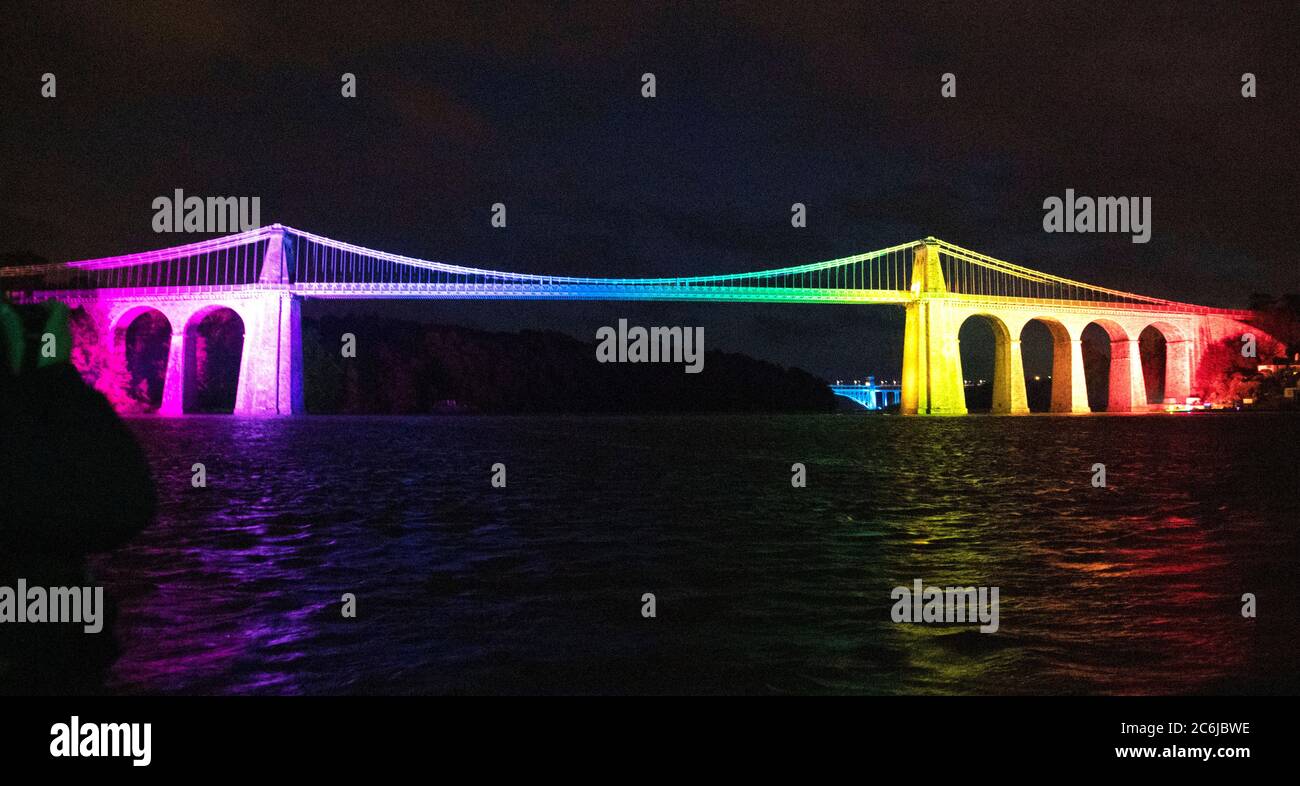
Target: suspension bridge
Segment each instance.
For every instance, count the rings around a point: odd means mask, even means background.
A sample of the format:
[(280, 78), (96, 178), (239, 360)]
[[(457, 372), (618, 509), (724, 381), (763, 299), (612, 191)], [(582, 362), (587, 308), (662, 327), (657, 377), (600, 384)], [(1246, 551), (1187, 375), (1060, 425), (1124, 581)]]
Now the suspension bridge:
[(145, 313), (161, 314), (172, 328), (159, 414), (182, 415), (192, 407), (194, 348), (197, 327), (216, 310), (229, 309), (241, 319), (245, 331), (233, 413), (246, 416), (284, 416), (304, 413), (300, 307), (304, 299), (439, 299), (676, 300), (806, 303), (849, 303), (903, 307), (906, 313), (900, 410), (906, 414), (966, 414), (958, 334), (966, 319), (981, 318), (991, 326), (995, 340), (993, 410), (1005, 414), (1028, 413), (1020, 335), (1030, 320), (1045, 324), (1053, 341), (1052, 412), (1088, 412), (1081, 342), (1084, 328), (1097, 323), (1111, 339), (1108, 411), (1142, 411), (1148, 407), (1137, 337), (1151, 327), (1165, 338), (1165, 399), (1183, 400), (1203, 387), (1202, 362), (1210, 346), (1248, 331), (1253, 312), (1204, 307), (1086, 284), (989, 257), (932, 237), (829, 261), (743, 273), (662, 278), (602, 278), (518, 273), (437, 262), (365, 248), (277, 224), (167, 249), (82, 261), (0, 269), (0, 289), (16, 302), (61, 301), (86, 311), (108, 356), (125, 368), (126, 330)]

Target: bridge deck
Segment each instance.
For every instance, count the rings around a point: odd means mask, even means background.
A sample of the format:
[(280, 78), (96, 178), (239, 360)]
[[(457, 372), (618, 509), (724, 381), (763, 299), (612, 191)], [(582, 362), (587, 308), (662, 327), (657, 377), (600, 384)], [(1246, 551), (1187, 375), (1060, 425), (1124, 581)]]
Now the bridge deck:
[[(619, 284), (552, 286), (531, 284), (503, 285), (454, 284), (374, 284), (290, 284), (287, 291), (306, 298), (341, 300), (353, 299), (548, 300), (688, 301), (770, 303), (826, 303), (904, 306), (917, 299), (911, 291), (742, 287), (690, 287), (668, 286), (630, 287)], [(1255, 316), (1252, 311), (1183, 304), (1131, 303), (942, 293), (926, 295), (926, 299), (992, 307), (1096, 313), (1146, 313), (1216, 315), (1245, 320)], [(73, 301), (201, 299), (216, 296), (250, 294), (268, 290), (285, 291), (282, 285), (243, 284), (222, 286), (152, 287), (18, 291), (10, 293), (20, 302), (53, 299)]]

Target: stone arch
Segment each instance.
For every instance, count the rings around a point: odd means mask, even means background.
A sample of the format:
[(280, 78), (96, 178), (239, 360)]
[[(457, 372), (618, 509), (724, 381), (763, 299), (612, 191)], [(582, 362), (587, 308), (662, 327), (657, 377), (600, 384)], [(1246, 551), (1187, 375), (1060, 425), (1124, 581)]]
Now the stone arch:
[(1119, 341), (1126, 341), (1130, 339), (1129, 333), (1119, 322), (1106, 318), (1097, 318), (1089, 321), (1089, 325), (1095, 324), (1106, 332), (1112, 343)]
[(994, 362), (990, 380), (992, 389), (991, 412), (998, 414), (1020, 414), (1028, 411), (1025, 401), (1025, 389), (1019, 349), (1019, 337), (1013, 338), (1011, 330), (1006, 321), (998, 315), (982, 311), (968, 314), (958, 326), (959, 333), (972, 320), (976, 320), (988, 326), (993, 336)]
[[(1180, 328), (1168, 321), (1156, 320), (1144, 326), (1138, 333), (1139, 350), (1143, 337), (1158, 336), (1157, 346), (1163, 342), (1163, 367), (1155, 368), (1142, 367), (1143, 374), (1150, 400), (1168, 402), (1184, 403), (1191, 393), (1192, 368), (1191, 363), (1191, 341)], [(1154, 362), (1159, 363), (1160, 359), (1156, 357)]]
[(1057, 413), (1088, 412), (1082, 366), (1082, 357), (1079, 340), (1067, 325), (1059, 319), (1043, 315), (1038, 315), (1026, 320), (1025, 327), (1031, 322), (1037, 322), (1047, 328), (1052, 341), (1052, 378), (1050, 412)]
[(1107, 412), (1121, 412), (1144, 411), (1147, 407), (1146, 392), (1136, 334), (1132, 335), (1117, 321), (1106, 318), (1097, 318), (1090, 321), (1087, 325), (1096, 325), (1105, 332), (1109, 340), (1110, 357), (1108, 375)]
[(109, 333), (115, 342), (120, 334), (131, 326), (133, 322), (141, 316), (148, 313), (155, 313), (162, 317), (171, 327), (172, 319), (161, 307), (153, 305), (136, 305), (127, 308), (116, 315), (110, 322)]
[(184, 326), (183, 399), (183, 412), (234, 412), (235, 408), (247, 327), (245, 318), (238, 309), (228, 304), (217, 303), (203, 306), (190, 314)]
[[(164, 412), (168, 403), (168, 377), (175, 326), (171, 318), (161, 309), (151, 305), (140, 305), (127, 308), (112, 321), (107, 337), (109, 352), (109, 380), (100, 388), (119, 412)], [(152, 323), (152, 327), (136, 324), (146, 316)], [(154, 335), (139, 336), (141, 329)]]

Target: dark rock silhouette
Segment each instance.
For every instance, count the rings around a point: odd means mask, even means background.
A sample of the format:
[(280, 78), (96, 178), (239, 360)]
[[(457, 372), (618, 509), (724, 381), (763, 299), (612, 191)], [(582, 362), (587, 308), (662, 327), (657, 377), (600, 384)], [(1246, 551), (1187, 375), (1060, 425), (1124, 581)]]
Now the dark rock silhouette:
[[(67, 361), (38, 368), (31, 362), (33, 340), (28, 336), (27, 359), (17, 375), (6, 362), (0, 370), (0, 526), (0, 586), (15, 588), (20, 577), (33, 587), (82, 587), (96, 584), (86, 569), (86, 555), (120, 546), (144, 528), (154, 516), (155, 496), (145, 456), (105, 398), (88, 386)], [(0, 623), (0, 694), (34, 695), (96, 692), (102, 685), (103, 675), (116, 656), (111, 608), (104, 608), (104, 630), (92, 635), (74, 623)]]

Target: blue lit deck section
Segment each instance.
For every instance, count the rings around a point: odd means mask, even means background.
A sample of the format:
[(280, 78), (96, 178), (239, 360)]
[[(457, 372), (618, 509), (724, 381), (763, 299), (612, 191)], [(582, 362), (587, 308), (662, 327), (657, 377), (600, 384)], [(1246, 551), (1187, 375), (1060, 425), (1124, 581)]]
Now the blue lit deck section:
[(867, 410), (883, 410), (892, 407), (898, 407), (901, 403), (901, 387), (898, 383), (888, 384), (882, 381), (879, 385), (873, 376), (868, 376), (865, 385), (856, 380), (851, 384), (844, 384), (838, 380), (835, 384), (830, 385), (830, 389), (837, 395), (849, 398)]

